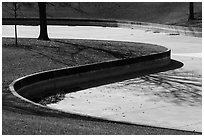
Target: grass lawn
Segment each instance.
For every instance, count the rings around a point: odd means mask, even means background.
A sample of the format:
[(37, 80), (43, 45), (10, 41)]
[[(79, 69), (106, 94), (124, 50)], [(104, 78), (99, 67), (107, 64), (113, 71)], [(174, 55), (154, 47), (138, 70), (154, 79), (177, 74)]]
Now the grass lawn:
[(150, 54), (151, 53), (159, 52), (166, 49), (162, 47), (138, 43), (121, 42), (80, 40), (61, 40), (53, 39), (50, 41), (38, 41), (35, 39), (18, 39), (19, 46), (14, 46), (14, 39), (10, 38), (3, 38), (2, 41), (2, 134), (75, 134), (150, 134), (199, 134), (197, 133), (167, 129), (157, 128), (138, 125), (125, 124), (100, 120), (88, 117), (79, 116), (39, 107), (21, 100), (12, 95), (8, 86), (14, 80), (20, 77), (33, 73), (41, 71), (54, 69), (58, 68), (74, 66), (116, 59), (127, 58)]
[[(194, 2), (194, 11), (196, 20), (188, 22), (189, 6), (189, 2), (65, 2), (67, 3), (61, 2), (56, 2), (52, 3), (47, 3), (47, 17), (50, 18), (90, 18), (111, 19), (139, 21), (156, 23), (165, 24), (169, 24), (180, 25), (184, 26), (197, 27), (202, 28), (202, 2)], [(38, 8), (37, 2), (23, 2), (25, 3), (20, 3), (21, 7), (18, 11), (18, 17), (28, 18), (33, 17), (39, 17)], [(2, 18), (14, 18), (13, 12), (9, 7), (12, 7), (11, 3), (2, 2)]]

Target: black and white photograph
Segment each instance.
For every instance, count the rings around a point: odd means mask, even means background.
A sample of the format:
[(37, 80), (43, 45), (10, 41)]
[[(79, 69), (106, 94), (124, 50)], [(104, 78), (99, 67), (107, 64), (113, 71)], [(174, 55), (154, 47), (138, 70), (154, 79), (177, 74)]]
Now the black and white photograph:
[(2, 64), (2, 135), (202, 135), (202, 1), (105, 1), (43, 1), (1, 1), (2, 13), (2, 23), (1, 27), (2, 43), (1, 50)]

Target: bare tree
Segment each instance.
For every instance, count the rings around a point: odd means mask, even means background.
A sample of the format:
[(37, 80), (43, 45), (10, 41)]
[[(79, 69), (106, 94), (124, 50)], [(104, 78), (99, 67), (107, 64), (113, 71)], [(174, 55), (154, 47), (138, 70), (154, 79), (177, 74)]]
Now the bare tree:
[(18, 45), (17, 36), (17, 26), (16, 22), (17, 22), (18, 11), (20, 11), (21, 4), (16, 2), (11, 2), (13, 3), (6, 3), (6, 7), (13, 12), (9, 12), (13, 17), (14, 15), (15, 20), (15, 24), (14, 22), (15, 28), (14, 32), (15, 34), (15, 45), (17, 46)]
[(50, 40), (48, 36), (47, 30), (47, 26), (46, 11), (46, 3), (44, 2), (38, 2), (39, 11), (40, 21), (40, 34), (38, 38), (38, 40)]
[(193, 2), (189, 2), (189, 16), (188, 20), (194, 20), (195, 19), (194, 16), (194, 3)]

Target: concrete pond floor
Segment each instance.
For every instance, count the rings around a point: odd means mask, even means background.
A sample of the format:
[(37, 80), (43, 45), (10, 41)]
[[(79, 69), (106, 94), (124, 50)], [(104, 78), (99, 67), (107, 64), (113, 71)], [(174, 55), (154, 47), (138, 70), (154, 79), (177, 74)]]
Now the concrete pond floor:
[[(189, 36), (177, 35), (173, 35), (166, 33), (155, 33), (151, 30), (143, 29), (112, 28), (106, 27), (74, 26), (48, 26), (49, 38), (82, 39), (92, 39), (107, 40), (126, 41), (148, 43), (161, 45), (170, 48), (172, 52), (171, 58), (183, 64), (182, 67), (175, 69), (148, 75), (123, 81), (79, 91), (74, 93), (66, 94), (65, 99), (55, 104), (49, 104), (48, 107), (74, 113), (88, 115), (96, 117), (100, 117), (111, 120), (127, 122), (136, 124), (145, 125), (168, 128), (183, 130), (202, 132), (202, 38)], [(18, 37), (37, 38), (39, 33), (39, 26), (18, 26)], [(2, 26), (2, 37), (14, 37), (14, 26)]]

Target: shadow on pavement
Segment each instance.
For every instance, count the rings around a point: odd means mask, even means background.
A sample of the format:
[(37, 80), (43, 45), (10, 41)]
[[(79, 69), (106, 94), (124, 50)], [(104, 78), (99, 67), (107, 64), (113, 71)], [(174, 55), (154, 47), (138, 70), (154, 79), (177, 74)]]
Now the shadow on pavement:
[(140, 79), (142, 79), (146, 82), (150, 84), (150, 83), (160, 87), (162, 87), (163, 90), (156, 91), (152, 91), (163, 100), (167, 102), (175, 103), (177, 105), (197, 106), (201, 106), (202, 104), (202, 77), (196, 75), (191, 72), (187, 71), (179, 71), (171, 70), (173, 71), (169, 71), (155, 74), (145, 76)]

